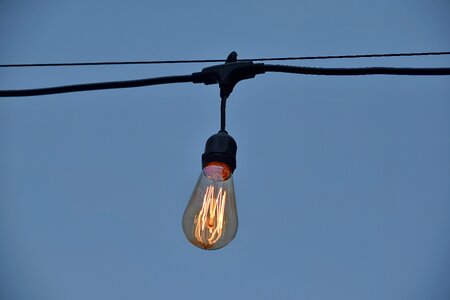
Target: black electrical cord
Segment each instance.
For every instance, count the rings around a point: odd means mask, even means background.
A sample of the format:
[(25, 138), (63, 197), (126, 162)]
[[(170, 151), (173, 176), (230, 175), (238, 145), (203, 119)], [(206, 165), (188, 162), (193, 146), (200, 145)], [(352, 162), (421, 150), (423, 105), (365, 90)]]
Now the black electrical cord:
[(81, 84), (64, 86), (52, 87), (35, 89), (15, 90), (0, 90), (0, 97), (10, 97), (33, 96), (56, 94), (76, 92), (85, 91), (89, 91), (111, 89), (128, 88), (175, 83), (193, 82), (195, 75), (181, 75), (179, 76), (172, 76), (143, 79), (123, 81), (105, 82)]
[[(262, 74), (266, 72), (278, 72), (311, 75), (337, 75), (341, 76), (362, 75), (375, 75), (379, 74), (390, 75), (450, 75), (450, 68), (400, 68), (380, 67), (358, 68), (321, 68), (278, 65), (266, 65), (261, 63), (255, 64), (248, 62), (236, 62), (205, 68), (202, 72), (194, 73), (190, 75), (170, 76), (136, 80), (109, 82), (92, 83), (64, 86), (34, 89), (18, 90), (0, 90), (0, 97), (8, 97), (31, 96), (56, 94), (63, 93), (109, 89), (127, 88), (147, 86), (164, 84), (188, 82), (210, 84), (219, 84), (224, 91), (223, 95), (227, 97), (231, 92), (235, 84), (242, 80), (253, 78), (258, 74)], [(223, 125), (225, 125), (225, 118), (223, 118)]]
[[(151, 64), (171, 64), (194, 63), (214, 63), (227, 62), (223, 59), (200, 59), (196, 60), (154, 60), (132, 61), (114, 61), (92, 62), (82, 62), (60, 63), (46, 63), (24, 64), (0, 64), (0, 68), (25, 67), (62, 67), (85, 66), (117, 65), (128, 65)], [(239, 59), (236, 61), (277, 61), (300, 60), (334, 59), (343, 59), (366, 58), (396, 57), (423, 56), (450, 55), (450, 52), (412, 52), (408, 53), (396, 53), (374, 54), (339, 55), (311, 56), (283, 57), (261, 58)]]
[(269, 65), (265, 64), (262, 69), (266, 72), (277, 72), (298, 74), (313, 75), (347, 76), (354, 75), (424, 75), (422, 76), (437, 75), (450, 75), (450, 68), (403, 68), (381, 67), (353, 68), (324, 68), (306, 67), (298, 66), (276, 65)]
[[(375, 54), (367, 54), (345, 55), (338, 55), (316, 56), (312, 56), (290, 57), (266, 58), (257, 58), (250, 61), (276, 61), (297, 60), (306, 60), (329, 59), (343, 59), (366, 58), (372, 58), (393, 57), (397, 57), (420, 56), (427, 56), (446, 55), (450, 55), (450, 52), (414, 52), (410, 53), (397, 53)], [(250, 60), (245, 60), (248, 61)]]
[(227, 98), (226, 96), (222, 96), (221, 99), (221, 123), (220, 132), (225, 132), (226, 134), (226, 102)]

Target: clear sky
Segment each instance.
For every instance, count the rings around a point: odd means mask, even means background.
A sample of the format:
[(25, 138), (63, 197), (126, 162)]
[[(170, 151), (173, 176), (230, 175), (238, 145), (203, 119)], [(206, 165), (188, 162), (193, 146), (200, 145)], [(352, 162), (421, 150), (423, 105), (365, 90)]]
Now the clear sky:
[[(181, 228), (181, 217), (201, 169), (200, 159), (206, 139), (219, 129), (219, 96), (217, 86), (184, 84), (0, 100), (0, 300), (155, 299), (273, 299), (344, 300), (361, 299), (423, 299), (446, 300), (450, 298), (450, 77), (326, 77), (285, 74), (266, 74), (239, 84), (228, 101), (228, 130), (238, 143), (237, 166), (234, 176), (240, 228), (234, 241), (220, 251), (206, 252), (189, 245)], [(242, 57), (320, 55), (450, 50), (450, 3), (446, 0), (421, 1), (391, 0), (365, 1), (184, 1), (0, 0), (0, 63), (76, 62), (81, 61), (225, 58), (233, 49)], [(133, 79), (198, 72), (207, 64), (15, 69), (0, 69), (0, 89), (27, 88), (100, 81)], [(415, 67), (450, 67), (450, 57), (291, 62), (298, 65), (338, 67), (374, 66)]]

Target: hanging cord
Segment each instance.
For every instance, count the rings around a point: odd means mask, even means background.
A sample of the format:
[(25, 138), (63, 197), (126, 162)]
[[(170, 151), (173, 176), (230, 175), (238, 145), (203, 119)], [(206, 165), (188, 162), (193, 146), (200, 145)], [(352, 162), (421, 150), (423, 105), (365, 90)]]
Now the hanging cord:
[(220, 106), (221, 112), (221, 123), (220, 132), (222, 132), (227, 133), (226, 129), (225, 131), (226, 123), (226, 102), (227, 98), (226, 96), (222, 96), (221, 99), (221, 108)]

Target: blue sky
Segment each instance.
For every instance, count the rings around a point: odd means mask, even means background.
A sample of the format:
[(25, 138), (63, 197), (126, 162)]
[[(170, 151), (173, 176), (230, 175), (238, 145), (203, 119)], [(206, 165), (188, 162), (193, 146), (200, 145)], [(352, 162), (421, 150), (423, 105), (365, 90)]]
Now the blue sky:
[[(2, 299), (197, 299), (204, 296), (219, 299), (449, 299), (450, 247), (448, 235), (450, 228), (450, 77), (328, 77), (267, 74), (239, 84), (229, 99), (227, 127), (238, 143), (237, 168), (234, 176), (240, 228), (234, 241), (224, 249), (208, 253), (191, 246), (184, 238), (180, 220), (201, 168), (200, 159), (206, 139), (219, 129), (219, 96), (217, 86), (184, 84), (0, 100), (0, 294)], [(211, 1), (0, 1), (0, 63), (26, 63), (119, 60), (224, 58), (235, 49), (241, 58), (256, 57), (433, 51), (450, 50), (449, 2), (445, 1), (229, 1), (216, 4)], [(0, 69), (0, 89), (27, 88), (100, 81), (134, 79), (197, 72), (207, 65), (123, 66), (70, 68)], [(450, 57), (430, 57), (294, 62), (298, 65), (338, 67), (374, 66), (415, 67), (450, 67)]]

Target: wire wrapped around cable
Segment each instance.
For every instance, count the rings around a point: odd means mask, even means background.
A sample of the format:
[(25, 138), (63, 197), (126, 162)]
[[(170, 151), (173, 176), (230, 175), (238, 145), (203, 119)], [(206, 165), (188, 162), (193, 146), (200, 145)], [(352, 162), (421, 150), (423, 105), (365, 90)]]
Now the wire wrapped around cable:
[[(450, 75), (450, 68), (402, 68), (380, 67), (354, 68), (322, 68), (295, 66), (262, 64), (245, 64), (237, 63), (237, 68), (231, 74), (237, 79), (233, 81), (233, 77), (228, 78), (234, 85), (242, 80), (249, 79), (266, 72), (275, 72), (312, 75), (346, 76), (363, 75), (416, 75), (420, 76), (437, 75)], [(188, 75), (170, 76), (135, 80), (106, 82), (81, 84), (34, 89), (14, 90), (0, 90), (0, 97), (11, 97), (34, 96), (67, 93), (74, 92), (139, 87), (165, 84), (190, 82), (194, 83), (215, 84), (220, 83), (220, 78), (219, 74), (222, 66), (220, 65), (212, 71), (210, 67), (203, 70), (206, 70)], [(231, 64), (223, 64), (224, 68), (230, 69)]]

